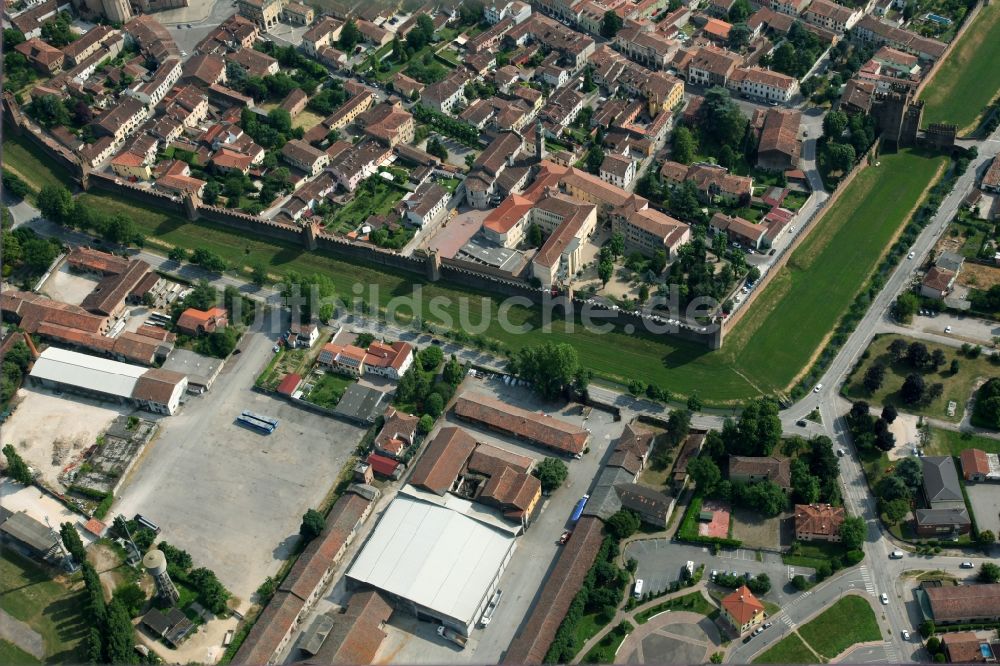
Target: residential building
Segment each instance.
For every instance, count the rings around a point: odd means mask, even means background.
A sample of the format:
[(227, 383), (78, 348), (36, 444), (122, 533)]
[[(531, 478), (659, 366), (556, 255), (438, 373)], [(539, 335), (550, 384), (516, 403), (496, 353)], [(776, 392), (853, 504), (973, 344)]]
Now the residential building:
[(920, 289), (920, 295), (927, 297), (942, 300), (950, 293), (957, 278), (957, 273), (934, 265), (925, 275), (921, 282)]
[(314, 323), (301, 323), (293, 320), (286, 336), (287, 344), (293, 348), (311, 348), (319, 338), (319, 327)]
[(287, 2), (282, 11), (282, 19), (287, 23), (292, 25), (307, 26), (313, 22), (314, 16), (314, 10), (310, 7), (304, 4), (296, 2)]
[(774, 457), (759, 457), (737, 456), (730, 455), (729, 460), (729, 477), (731, 481), (737, 481), (745, 483), (755, 483), (763, 481), (771, 481), (787, 491), (791, 486), (790, 463), (788, 459), (781, 459)]
[(464, 102), (464, 88), (467, 81), (466, 75), (461, 70), (457, 70), (442, 81), (429, 85), (422, 91), (420, 99), (421, 104), (439, 112), (451, 115), (455, 105)]
[(422, 228), (434, 224), (442, 219), (447, 210), (447, 205), (451, 195), (442, 187), (433, 181), (425, 181), (413, 192), (409, 194), (403, 199), (405, 220), (410, 224)]
[(678, 41), (665, 36), (660, 33), (650, 31), (641, 26), (623, 28), (615, 35), (614, 43), (620, 52), (630, 59), (650, 69), (657, 70), (665, 70), (681, 45)]
[(797, 92), (799, 88), (797, 79), (780, 73), (755, 67), (737, 69), (732, 75), (729, 85), (749, 97), (782, 103), (788, 103)]
[(255, 77), (263, 77), (277, 74), (280, 70), (280, 66), (277, 60), (268, 55), (252, 49), (242, 49), (233, 53), (227, 53), (224, 58), (227, 63), (231, 63), (243, 70), (247, 75)]
[(762, 249), (767, 231), (766, 225), (760, 225), (752, 223), (742, 218), (718, 212), (713, 215), (709, 223), (709, 230), (714, 234), (726, 233), (729, 240), (756, 250)]
[(802, 16), (808, 22), (834, 32), (843, 33), (852, 28), (865, 13), (860, 9), (853, 9), (829, 0), (811, 0)]
[(806, 7), (810, 4), (810, 0), (771, 0), (770, 7), (773, 11), (792, 16), (798, 16), (802, 14)]
[(55, 48), (38, 38), (33, 38), (15, 46), (14, 50), (23, 55), (34, 68), (44, 75), (52, 75), (61, 70), (66, 59), (63, 51)]
[(285, 0), (238, 0), (238, 8), (240, 15), (256, 23), (262, 30), (268, 31), (275, 27), (280, 20)]
[(967, 534), (971, 529), (971, 520), (966, 506), (954, 460), (951, 456), (926, 456), (921, 458), (923, 470), (923, 498), (925, 507), (915, 510), (916, 533), (922, 537), (934, 537)]
[(692, 55), (686, 66), (686, 80), (690, 83), (706, 86), (719, 86), (728, 87), (730, 78), (742, 63), (742, 58), (737, 54), (712, 46), (699, 47)]
[(997, 663), (997, 658), (994, 648), (989, 639), (980, 637), (973, 631), (943, 633), (941, 637), (941, 644), (949, 663), (961, 664), (978, 663)]
[(156, 187), (174, 195), (183, 197), (189, 193), (201, 198), (206, 182), (191, 176), (190, 165), (175, 159), (159, 178), (155, 182)]
[(402, 412), (390, 406), (386, 410), (384, 416), (384, 424), (375, 438), (373, 448), (377, 453), (395, 460), (402, 458), (408, 448), (412, 446), (415, 442), (419, 418), (415, 416)]
[(774, 171), (784, 171), (798, 168), (801, 146), (798, 134), (801, 120), (801, 113), (797, 111), (791, 111), (772, 109), (768, 109), (765, 116), (757, 153), (757, 166), (762, 169)]
[(136, 99), (127, 98), (121, 101), (92, 124), (96, 135), (110, 137), (115, 145), (120, 145), (129, 134), (133, 133), (148, 116), (148, 109), (143, 103)]
[(302, 35), (302, 47), (308, 55), (314, 58), (318, 56), (322, 48), (332, 46), (339, 41), (343, 27), (343, 23), (337, 19), (329, 16), (324, 16)]
[(206, 87), (212, 85), (226, 82), (226, 64), (221, 56), (196, 54), (189, 59), (183, 66), (181, 80), (188, 83), (192, 83)]
[(394, 381), (398, 381), (412, 365), (414, 357), (413, 348), (410, 344), (399, 340), (390, 345), (376, 341), (368, 347), (364, 361), (364, 369), (366, 373), (385, 377)]
[(150, 108), (156, 107), (181, 76), (182, 68), (180, 58), (170, 58), (161, 63), (149, 80), (140, 82), (127, 89), (125, 93)]
[(304, 91), (300, 88), (296, 88), (291, 91), (281, 103), (278, 108), (279, 108), (289, 113), (291, 117), (295, 117), (305, 109), (308, 102), (308, 97)]
[(151, 168), (140, 155), (129, 152), (123, 152), (113, 158), (111, 163), (111, 167), (114, 173), (123, 178), (137, 180), (150, 180), (152, 176)]
[(516, 25), (525, 21), (531, 14), (531, 8), (530, 4), (516, 0), (494, 0), (484, 7), (484, 16), (489, 25), (494, 25), (510, 17)]
[(721, 604), (723, 617), (727, 620), (740, 636), (750, 632), (753, 628), (762, 623), (765, 617), (765, 610), (763, 604), (757, 599), (746, 585), (743, 585), (722, 599)]
[(886, 23), (871, 15), (865, 15), (856, 24), (852, 32), (853, 38), (863, 42), (872, 43), (878, 46), (887, 45), (917, 56), (921, 59), (933, 61), (939, 59), (947, 49), (947, 44), (931, 38), (924, 37), (913, 32), (899, 28), (891, 24)]
[(824, 541), (839, 542), (841, 538), (839, 530), (844, 521), (845, 511), (843, 507), (835, 507), (829, 504), (796, 504), (794, 508), (794, 522), (795, 538), (802, 541), (820, 540)]
[(360, 142), (346, 149), (333, 160), (330, 167), (330, 172), (337, 182), (347, 190), (353, 192), (361, 181), (373, 175), (379, 167), (386, 163), (392, 155), (392, 149), (375, 141), (369, 139)]
[(213, 307), (206, 311), (193, 308), (186, 309), (177, 320), (177, 328), (181, 333), (194, 337), (213, 333), (228, 326), (228, 314), (225, 308)]
[(1000, 194), (1000, 155), (993, 158), (988, 169), (982, 179), (980, 186), (983, 191), (996, 193)]
[(61, 50), (70, 66), (78, 65), (102, 49), (108, 41), (123, 39), (121, 32), (105, 25), (97, 25), (72, 42)]
[(328, 342), (322, 349), (317, 359), (318, 363), (326, 365), (338, 371), (351, 376), (359, 376), (365, 372), (365, 365), (366, 353), (364, 349), (351, 345), (340, 345)]
[(751, 177), (732, 174), (725, 167), (709, 163), (697, 163), (690, 166), (671, 161), (665, 161), (661, 168), (660, 174), (670, 188), (687, 181), (692, 182), (699, 193), (699, 197), (703, 202), (711, 204), (722, 203), (730, 205), (749, 205), (751, 197), (753, 181)]
[(357, 124), (363, 129), (366, 134), (387, 145), (391, 148), (400, 143), (410, 143), (414, 140), (415, 124), (412, 115), (404, 109), (400, 102), (390, 103), (385, 102), (372, 107), (360, 114), (357, 119)]
[(301, 139), (292, 139), (283, 146), (281, 152), (282, 159), (294, 167), (303, 171), (310, 176), (315, 176), (329, 164), (330, 160), (329, 155), (323, 151), (313, 147)]
[(964, 479), (969, 482), (1000, 481), (1000, 455), (993, 453), (988, 453), (980, 449), (974, 448), (963, 450), (960, 456), (960, 460)]
[(366, 42), (377, 48), (387, 45), (392, 41), (393, 37), (392, 33), (378, 25), (366, 20), (358, 20), (356, 23), (357, 28), (363, 36)]

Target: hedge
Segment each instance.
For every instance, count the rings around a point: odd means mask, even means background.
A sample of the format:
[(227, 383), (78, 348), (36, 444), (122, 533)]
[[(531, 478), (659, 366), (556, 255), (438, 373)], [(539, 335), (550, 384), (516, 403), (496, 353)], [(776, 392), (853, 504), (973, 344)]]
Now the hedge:
[(694, 495), (689, 504), (677, 533), (677, 540), (708, 545), (715, 545), (726, 548), (739, 548), (742, 544), (741, 540), (732, 538), (710, 537), (699, 535), (697, 529), (697, 518), (701, 509), (703, 498), (699, 495)]

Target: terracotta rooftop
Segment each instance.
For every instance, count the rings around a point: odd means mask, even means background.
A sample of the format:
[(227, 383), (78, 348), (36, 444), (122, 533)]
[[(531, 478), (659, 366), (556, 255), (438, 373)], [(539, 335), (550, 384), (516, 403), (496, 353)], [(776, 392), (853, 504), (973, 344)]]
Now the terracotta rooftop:
[(756, 614), (764, 611), (764, 606), (753, 594), (745, 584), (722, 599), (722, 605), (729, 615), (741, 626), (751, 621)]
[(449, 490), (476, 446), (474, 438), (463, 429), (451, 426), (441, 429), (422, 454), (414, 468), (409, 480), (411, 484), (441, 495)]
[(977, 618), (994, 618), (1000, 615), (1000, 583), (992, 584), (973, 584), (924, 588), (929, 601), (933, 617), (936, 622), (957, 622)]
[(455, 415), (512, 433), (518, 436), (567, 453), (582, 453), (590, 434), (584, 429), (553, 417), (529, 411), (513, 406), (481, 393), (470, 392), (459, 397), (454, 406)]
[(963, 474), (967, 479), (971, 476), (976, 474), (981, 475), (989, 474), (990, 470), (989, 460), (986, 452), (980, 449), (966, 449), (961, 452), (960, 458)]
[(795, 504), (795, 533), (800, 534), (805, 534), (821, 536), (836, 536), (845, 518), (844, 507), (834, 507), (828, 504)]

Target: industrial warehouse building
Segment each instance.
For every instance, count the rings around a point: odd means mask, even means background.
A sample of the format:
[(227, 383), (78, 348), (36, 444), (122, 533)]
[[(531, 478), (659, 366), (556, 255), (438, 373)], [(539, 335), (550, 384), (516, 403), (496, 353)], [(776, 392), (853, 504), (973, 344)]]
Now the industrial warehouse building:
[(468, 501), (451, 496), (437, 500), (418, 490), (404, 488), (388, 507), (346, 575), (352, 585), (366, 586), (380, 590), (396, 607), (414, 613), (419, 619), (441, 623), (467, 636), (487, 606), (515, 549), (515, 531), (504, 529), (500, 520), (493, 521)]
[(181, 397), (187, 389), (188, 381), (186, 375), (157, 368), (149, 368), (123, 363), (59, 348), (49, 347), (42, 352), (30, 372), (32, 383), (45, 387), (133, 405), (151, 412), (173, 415), (178, 409)]

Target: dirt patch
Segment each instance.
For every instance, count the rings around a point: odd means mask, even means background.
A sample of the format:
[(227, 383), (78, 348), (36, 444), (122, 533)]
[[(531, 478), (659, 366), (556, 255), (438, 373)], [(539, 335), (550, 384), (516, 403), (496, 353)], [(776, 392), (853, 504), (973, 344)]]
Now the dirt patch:
[(80, 304), (96, 287), (98, 280), (92, 277), (71, 273), (67, 264), (63, 263), (57, 270), (52, 272), (45, 282), (40, 291), (52, 299), (76, 305)]
[(751, 548), (757, 547), (766, 548), (780, 548), (780, 530), (781, 522), (784, 516), (769, 518), (762, 517), (759, 513), (740, 508), (736, 508), (733, 513), (733, 538), (741, 540), (744, 547)]
[(911, 415), (899, 414), (896, 419), (890, 426), (890, 431), (894, 435), (896, 443), (896, 447), (887, 453), (890, 460), (894, 460), (907, 457), (912, 454), (912, 447), (921, 441), (918, 426), (919, 417)]
[(996, 285), (1000, 285), (1000, 267), (977, 264), (969, 262), (965, 262), (959, 275), (957, 280), (958, 284), (983, 290), (987, 290)]

